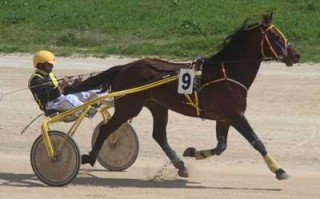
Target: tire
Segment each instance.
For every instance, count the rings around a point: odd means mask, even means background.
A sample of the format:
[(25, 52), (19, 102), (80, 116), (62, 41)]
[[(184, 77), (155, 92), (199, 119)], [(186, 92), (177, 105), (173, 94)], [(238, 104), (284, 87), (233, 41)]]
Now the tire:
[[(122, 171), (130, 167), (136, 160), (138, 155), (139, 149), (139, 143), (137, 135), (134, 129), (130, 124), (126, 122), (105, 141), (98, 155), (97, 160), (100, 164), (102, 166), (107, 169), (111, 171)], [(93, 146), (97, 137), (99, 132), (99, 127), (104, 123), (103, 121), (98, 124), (93, 133), (92, 138), (92, 146)], [(113, 136), (120, 136), (117, 141), (112, 143)]]
[[(40, 135), (35, 141), (32, 146), (30, 155), (31, 163), (32, 168), (36, 176), (44, 183), (51, 186), (62, 186), (67, 184), (73, 180), (77, 175), (79, 171), (80, 167), (80, 161), (81, 159), (80, 152), (75, 142), (71, 137), (67, 137), (66, 142), (62, 145), (61, 149), (56, 152), (56, 160), (51, 160), (47, 153), (42, 135)], [(65, 133), (58, 131), (50, 131), (48, 132), (54, 151), (57, 147), (65, 137), (66, 135)]]

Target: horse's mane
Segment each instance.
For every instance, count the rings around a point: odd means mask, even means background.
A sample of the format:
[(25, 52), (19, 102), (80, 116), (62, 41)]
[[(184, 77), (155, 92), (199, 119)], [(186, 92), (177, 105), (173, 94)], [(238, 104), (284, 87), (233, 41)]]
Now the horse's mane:
[(246, 42), (249, 36), (248, 32), (255, 27), (256, 27), (261, 23), (251, 19), (246, 19), (241, 25), (241, 26), (235, 29), (232, 33), (228, 35), (220, 45), (220, 50), (216, 53), (207, 59), (207, 63), (212, 63), (217, 62), (217, 60), (225, 59), (225, 56), (227, 52), (229, 52), (234, 49), (240, 48), (243, 44), (245, 42)]
[(226, 48), (234, 44), (238, 44), (244, 42), (246, 37), (247, 37), (247, 34), (245, 34), (246, 32), (259, 24), (259, 22), (257, 22), (254, 20), (250, 19), (246, 19), (239, 28), (235, 29), (232, 33), (225, 38), (222, 44), (222, 48)]

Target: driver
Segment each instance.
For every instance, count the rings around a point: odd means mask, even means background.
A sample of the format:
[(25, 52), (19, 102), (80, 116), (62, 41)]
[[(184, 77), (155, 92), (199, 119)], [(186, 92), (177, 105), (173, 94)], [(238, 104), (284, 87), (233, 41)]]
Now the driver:
[[(94, 98), (98, 97), (97, 93), (93, 91), (89, 91), (71, 94), (64, 94), (64, 90), (65, 90), (69, 87), (76, 86), (77, 83), (80, 83), (81, 79), (75, 79), (73, 85), (69, 78), (65, 77), (59, 82), (55, 76), (52, 71), (55, 63), (56, 63), (54, 54), (52, 52), (45, 50), (40, 50), (34, 55), (33, 60), (33, 65), (35, 69), (28, 82), (28, 86), (32, 94), (40, 109), (45, 112), (49, 110), (65, 111), (81, 105), (85, 102)], [(87, 117), (93, 117), (97, 111), (95, 108), (91, 108), (88, 112)]]

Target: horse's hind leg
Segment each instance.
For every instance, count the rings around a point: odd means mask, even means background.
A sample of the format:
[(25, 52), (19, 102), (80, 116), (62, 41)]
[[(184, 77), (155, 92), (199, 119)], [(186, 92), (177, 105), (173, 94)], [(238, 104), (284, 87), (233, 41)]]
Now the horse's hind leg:
[(243, 114), (237, 114), (232, 117), (231, 118), (231, 125), (243, 135), (249, 142), (263, 157), (268, 167), (272, 172), (276, 174), (277, 179), (281, 180), (289, 177), (287, 173), (281, 168), (279, 164), (267, 151), (264, 145), (257, 135), (255, 133), (247, 120)]
[(178, 173), (180, 177), (188, 177), (188, 172), (185, 166), (184, 167), (184, 162), (179, 158), (175, 152), (170, 146), (167, 140), (167, 134), (166, 130), (168, 119), (168, 109), (154, 103), (149, 103), (147, 106), (151, 112), (153, 116), (153, 137), (160, 146), (165, 153), (176, 168), (179, 170)]
[(230, 126), (228, 122), (224, 121), (217, 121), (216, 126), (216, 138), (218, 142), (216, 147), (212, 149), (202, 150), (197, 151), (196, 149), (197, 148), (191, 147), (188, 148), (184, 151), (183, 156), (188, 157), (194, 157), (198, 160), (204, 159), (210, 157), (214, 155), (220, 155), (226, 150), (227, 146), (227, 139), (229, 128)]
[(101, 125), (99, 129), (99, 133), (97, 137), (96, 141), (92, 148), (92, 149), (89, 153), (89, 155), (82, 155), (82, 164), (90, 163), (90, 164), (92, 167), (95, 163), (96, 159), (105, 140), (125, 122), (127, 121), (127, 119), (118, 117), (117, 114), (114, 114), (110, 119), (107, 124)]
[(82, 164), (90, 163), (91, 166), (93, 166), (105, 140), (124, 123), (128, 120), (137, 115), (141, 110), (143, 106), (143, 104), (142, 106), (143, 100), (139, 100), (140, 103), (130, 104), (130, 108), (129, 105), (128, 101), (129, 101), (133, 98), (128, 99), (130, 100), (123, 100), (121, 98), (121, 102), (116, 103), (115, 109), (114, 113), (110, 119), (106, 124), (100, 126), (99, 129), (99, 133), (97, 137), (96, 141), (88, 155), (82, 155)]

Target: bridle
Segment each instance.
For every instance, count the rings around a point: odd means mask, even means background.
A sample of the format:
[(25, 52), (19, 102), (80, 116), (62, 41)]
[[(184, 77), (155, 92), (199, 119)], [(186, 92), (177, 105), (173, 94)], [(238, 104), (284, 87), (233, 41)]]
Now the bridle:
[[(268, 46), (271, 52), (276, 59), (281, 61), (283, 58), (288, 56), (288, 48), (290, 48), (290, 44), (282, 32), (273, 25), (270, 25), (267, 29), (263, 30), (261, 26), (260, 27), (261, 32), (263, 36), (261, 42), (261, 53), (263, 57), (263, 58), (267, 57), (264, 51), (264, 44), (266, 43)], [(269, 33), (271, 29), (273, 29), (277, 32), (278, 32), (280, 36), (282, 41), (284, 41), (284, 44), (280, 43), (279, 40), (275, 40), (271, 37)], [(276, 45), (280, 50), (281, 48), (281, 54), (277, 53), (273, 45)]]

